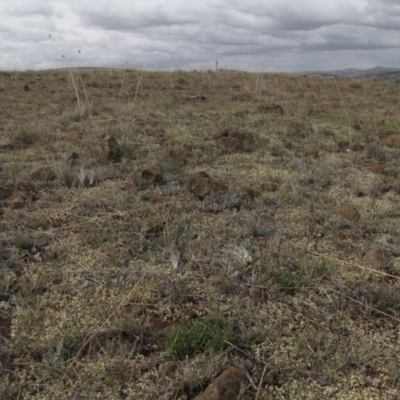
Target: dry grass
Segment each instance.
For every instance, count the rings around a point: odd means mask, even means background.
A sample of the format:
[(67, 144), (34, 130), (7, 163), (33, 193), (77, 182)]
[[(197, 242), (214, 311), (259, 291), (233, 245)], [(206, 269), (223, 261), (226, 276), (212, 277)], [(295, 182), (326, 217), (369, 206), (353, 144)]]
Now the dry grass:
[(5, 399), (191, 399), (228, 365), (237, 365), (247, 378), (240, 399), (357, 399), (400, 398), (399, 366), (400, 274), (399, 186), (400, 124), (398, 113), (398, 88), (392, 83), (346, 80), (315, 76), (272, 75), (222, 71), (158, 73), (144, 71), (87, 69), (34, 72), (0, 72), (0, 213), (0, 398)]

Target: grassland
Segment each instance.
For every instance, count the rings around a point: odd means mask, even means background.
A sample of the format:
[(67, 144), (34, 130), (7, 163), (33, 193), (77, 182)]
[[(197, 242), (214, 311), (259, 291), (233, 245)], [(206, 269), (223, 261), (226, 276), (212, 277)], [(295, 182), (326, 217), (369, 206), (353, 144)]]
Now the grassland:
[(192, 399), (228, 366), (237, 366), (244, 374), (238, 399), (400, 399), (400, 257), (400, 135), (399, 86), (391, 83), (321, 77), (247, 73), (226, 71), (156, 72), (129, 70), (69, 69), (37, 72), (0, 72), (0, 398), (6, 399)]

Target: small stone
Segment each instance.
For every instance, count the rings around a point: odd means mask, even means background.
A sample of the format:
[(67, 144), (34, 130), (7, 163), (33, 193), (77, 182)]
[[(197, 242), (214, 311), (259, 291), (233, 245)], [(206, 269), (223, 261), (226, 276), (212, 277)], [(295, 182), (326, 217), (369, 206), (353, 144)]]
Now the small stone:
[(364, 263), (365, 264), (372, 267), (376, 269), (382, 269), (384, 266), (384, 257), (382, 251), (378, 249), (370, 249), (370, 250), (366, 252), (362, 259)]
[(355, 207), (351, 205), (345, 205), (338, 207), (334, 210), (334, 214), (342, 217), (348, 220), (352, 220), (356, 219), (360, 217), (359, 213)]
[(161, 182), (163, 178), (160, 169), (155, 166), (151, 164), (149, 164), (143, 169), (142, 173), (142, 177), (148, 180), (149, 181), (157, 183), (157, 182)]
[(338, 235), (340, 240), (350, 241), (354, 241), (360, 238), (361, 234), (357, 229), (344, 229), (340, 231), (339, 231)]
[(192, 400), (235, 400), (239, 394), (242, 381), (244, 377), (241, 371), (236, 367), (228, 367), (222, 374), (211, 383), (203, 393), (196, 397)]
[(207, 196), (214, 193), (223, 191), (225, 189), (225, 185), (222, 183), (210, 178), (206, 172), (202, 171), (192, 175), (189, 179), (189, 188), (192, 193), (201, 200), (203, 200)]
[(144, 193), (141, 197), (142, 200), (149, 201), (155, 203), (157, 203), (163, 200), (163, 198), (161, 194), (157, 192), (146, 192), (148, 193)]
[(383, 174), (385, 169), (384, 164), (378, 163), (379, 164), (375, 164), (370, 168), (371, 172), (375, 173), (376, 174)]

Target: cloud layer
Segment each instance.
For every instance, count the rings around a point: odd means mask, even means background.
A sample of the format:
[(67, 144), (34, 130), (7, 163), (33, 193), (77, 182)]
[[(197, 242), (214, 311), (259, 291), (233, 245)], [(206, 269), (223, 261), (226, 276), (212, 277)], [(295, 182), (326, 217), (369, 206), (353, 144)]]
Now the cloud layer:
[(314, 0), (304, 0), (300, 3), (284, 0), (250, 0), (246, 2), (231, 0), (207, 0), (190, 4), (181, 0), (154, 0), (140, 1), (116, 0), (76, 1), (17, 0), (0, 2), (0, 69), (31, 69), (73, 66), (90, 66), (131, 67), (153, 69), (189, 69), (214, 68), (217, 59), (221, 68), (256, 70), (260, 71), (277, 70), (286, 71), (339, 69), (351, 67), (368, 68), (380, 65), (393, 67), (400, 66), (400, 6), (397, 0), (327, 0), (323, 2)]

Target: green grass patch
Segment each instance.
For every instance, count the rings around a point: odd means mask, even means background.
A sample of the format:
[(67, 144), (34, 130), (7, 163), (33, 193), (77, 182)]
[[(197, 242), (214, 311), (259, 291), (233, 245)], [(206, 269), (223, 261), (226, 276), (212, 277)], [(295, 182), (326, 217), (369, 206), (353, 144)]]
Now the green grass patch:
[(204, 351), (210, 354), (214, 354), (219, 351), (223, 350), (226, 341), (234, 341), (234, 334), (228, 330), (228, 322), (227, 318), (221, 315), (209, 315), (200, 320), (195, 320), (190, 322), (187, 327), (169, 331), (166, 335), (167, 354), (172, 354), (179, 358), (183, 358), (186, 356), (190, 356)]

